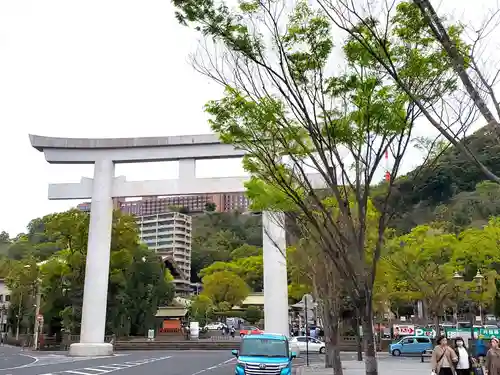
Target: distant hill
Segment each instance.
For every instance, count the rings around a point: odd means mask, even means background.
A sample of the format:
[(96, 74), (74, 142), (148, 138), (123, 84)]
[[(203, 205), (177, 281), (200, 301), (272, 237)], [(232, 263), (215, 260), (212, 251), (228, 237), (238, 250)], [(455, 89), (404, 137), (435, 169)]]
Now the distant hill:
[[(454, 148), (450, 148), (435, 162), (427, 166), (421, 166), (400, 179), (395, 183), (393, 197), (390, 202), (391, 207), (395, 214), (392, 226), (403, 232), (407, 232), (416, 225), (435, 220), (445, 220), (450, 221), (459, 226), (475, 225), (485, 221), (491, 215), (496, 215), (500, 214), (496, 197), (500, 197), (500, 188), (497, 184), (483, 183), (485, 176), (473, 163)], [(500, 141), (494, 136), (489, 127), (485, 127), (463, 140), (482, 163), (496, 174), (500, 174)]]

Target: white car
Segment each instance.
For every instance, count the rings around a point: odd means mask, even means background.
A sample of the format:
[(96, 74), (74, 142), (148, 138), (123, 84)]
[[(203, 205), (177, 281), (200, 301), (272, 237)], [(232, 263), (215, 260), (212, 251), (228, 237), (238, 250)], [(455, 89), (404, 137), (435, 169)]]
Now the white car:
[(224, 328), (225, 328), (225, 324), (224, 324), (220, 322), (218, 323), (212, 323), (205, 326), (205, 329), (210, 330), (220, 330)]
[(308, 350), (309, 353), (317, 353), (324, 354), (326, 350), (326, 346), (325, 343), (315, 338), (303, 336), (298, 336), (290, 339), (290, 342), (297, 345), (302, 353), (302, 351), (306, 352)]

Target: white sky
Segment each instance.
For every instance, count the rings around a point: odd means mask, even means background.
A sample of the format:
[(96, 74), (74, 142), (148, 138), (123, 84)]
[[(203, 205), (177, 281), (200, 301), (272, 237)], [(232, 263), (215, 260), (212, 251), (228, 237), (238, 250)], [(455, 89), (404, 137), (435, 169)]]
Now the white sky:
[[(92, 166), (58, 166), (46, 163), (42, 154), (30, 147), (28, 133), (49, 136), (72, 137), (120, 137), (195, 134), (210, 132), (203, 106), (207, 101), (221, 96), (221, 88), (195, 72), (187, 60), (189, 53), (195, 50), (197, 37), (195, 33), (177, 23), (169, 0), (0, 0), (0, 161), (2, 168), (0, 182), (0, 230), (6, 230), (13, 236), (23, 231), (30, 219), (73, 207), (80, 201), (47, 201), (47, 186), (49, 182), (77, 182), (83, 176), (92, 177)], [(177, 163), (151, 163), (143, 165), (117, 166), (116, 175), (126, 175), (129, 180), (177, 178)], [(241, 175), (241, 168), (234, 161), (199, 163), (197, 168), (200, 177), (231, 175)], [(477, 18), (485, 8), (495, 6), (495, 0), (467, 2), (463, 0), (445, 0), (452, 6), (466, 6), (464, 14)]]

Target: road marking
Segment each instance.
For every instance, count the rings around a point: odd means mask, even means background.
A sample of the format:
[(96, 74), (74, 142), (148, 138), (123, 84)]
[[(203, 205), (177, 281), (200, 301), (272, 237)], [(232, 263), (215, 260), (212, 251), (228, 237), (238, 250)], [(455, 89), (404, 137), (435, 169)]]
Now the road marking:
[[(224, 361), (218, 364), (201, 370), (190, 375), (198, 375), (208, 371), (210, 371), (224, 366), (235, 360), (236, 359), (232, 358), (231, 359)], [(48, 375), (47, 373), (46, 375)]]
[(33, 362), (31, 362), (28, 364), (18, 366), (7, 368), (0, 368), (0, 371), (4, 371), (18, 369), (24, 368), (35, 365), (39, 360), (39, 358), (27, 354), (15, 353), (11, 353), (13, 354), (9, 354), (9, 356), (14, 356), (18, 355), (26, 357), (33, 359)]
[(21, 355), (29, 357), (35, 359), (33, 362), (20, 366), (8, 368), (0, 368), (0, 372), (7, 370), (19, 369), (23, 368), (38, 367), (50, 365), (69, 363), (81, 361), (88, 361), (92, 360), (113, 358), (131, 355), (127, 353), (122, 353), (109, 356), (82, 357), (69, 357), (66, 355), (61, 355), (51, 354), (35, 357), (30, 355), (22, 354)]
[(121, 363), (111, 364), (81, 368), (50, 373), (42, 374), (40, 375), (71, 375), (69, 374), (78, 375), (97, 375), (106, 374), (124, 369), (135, 367), (150, 363), (168, 359), (172, 356), (165, 356), (163, 357), (151, 358), (143, 359), (135, 361), (129, 361)]

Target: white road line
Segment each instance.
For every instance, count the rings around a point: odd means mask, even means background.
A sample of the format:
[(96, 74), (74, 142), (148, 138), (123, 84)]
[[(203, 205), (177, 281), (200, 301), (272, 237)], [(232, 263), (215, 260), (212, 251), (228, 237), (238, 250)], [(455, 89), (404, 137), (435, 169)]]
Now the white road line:
[(106, 365), (107, 366), (101, 365), (103, 366), (98, 366), (101, 368), (107, 370), (119, 370), (123, 368), (123, 367), (114, 366), (110, 366)]
[(33, 359), (33, 362), (31, 362), (28, 364), (7, 368), (1, 368), (0, 371), (5, 371), (10, 370), (19, 369), (27, 367), (36, 365), (36, 364), (39, 360), (39, 358), (30, 355), (18, 353), (14, 353), (13, 355), (18, 355), (26, 357)]
[(95, 368), (88, 367), (90, 368), (86, 368), (83, 370), (88, 370), (100, 373), (106, 373), (110, 370), (107, 369)]
[(208, 371), (210, 371), (224, 366), (235, 360), (236, 359), (232, 358), (231, 359), (224, 361), (218, 364), (201, 370), (190, 375), (198, 375)]
[(129, 368), (135, 367), (154, 362), (164, 360), (171, 358), (171, 356), (166, 356), (164, 357), (150, 358), (134, 361), (129, 361), (121, 363), (116, 363), (96, 366), (80, 368), (71, 370), (60, 371), (55, 373), (43, 374), (44, 375), (68, 375), (72, 374), (77, 375), (97, 375), (106, 374), (117, 371)]

